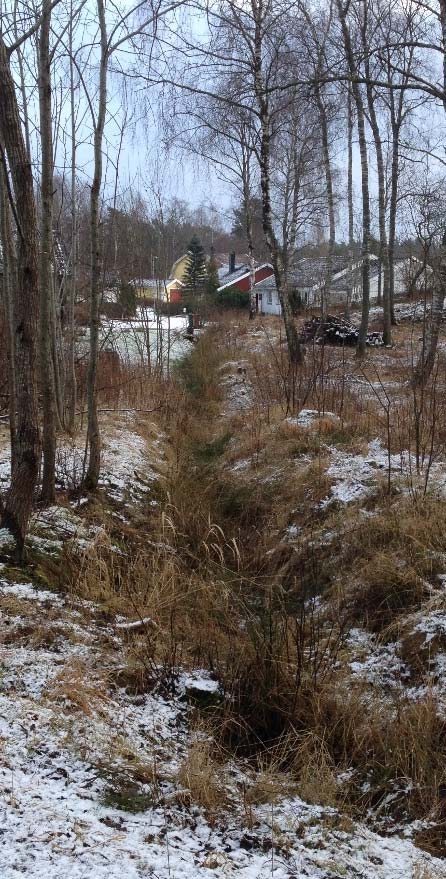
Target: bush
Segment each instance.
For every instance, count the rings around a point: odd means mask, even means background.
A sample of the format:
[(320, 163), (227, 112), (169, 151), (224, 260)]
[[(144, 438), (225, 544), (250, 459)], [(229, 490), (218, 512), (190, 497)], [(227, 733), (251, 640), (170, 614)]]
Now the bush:
[(108, 302), (104, 301), (101, 306), (101, 314), (105, 317), (111, 320), (121, 320), (126, 317), (122, 305), (118, 302)]
[(248, 309), (250, 304), (250, 293), (248, 292), (241, 291), (235, 287), (228, 287), (217, 294), (216, 302), (219, 306), (225, 309)]
[(121, 309), (123, 318), (130, 318), (134, 316), (136, 312), (137, 298), (135, 289), (129, 284), (121, 284), (118, 291), (117, 302)]

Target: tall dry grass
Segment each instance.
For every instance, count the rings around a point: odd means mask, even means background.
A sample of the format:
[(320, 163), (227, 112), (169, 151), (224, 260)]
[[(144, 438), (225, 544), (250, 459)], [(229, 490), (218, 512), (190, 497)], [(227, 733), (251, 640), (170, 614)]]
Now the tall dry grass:
[[(368, 504), (368, 516), (358, 516), (358, 509), (323, 509), (320, 503), (330, 489), (326, 471), (331, 445), (358, 452), (377, 434), (396, 451), (411, 437), (410, 395), (404, 391), (390, 419), (371, 387), (373, 375), (363, 376), (347, 352), (315, 351), (298, 375), (288, 369), (280, 340), (267, 341), (263, 352), (249, 353), (248, 328), (241, 325), (225, 343), (224, 330), (214, 329), (199, 341), (163, 395), (161, 386), (141, 390), (160, 406), (157, 416), (168, 435), (168, 474), (146, 539), (130, 528), (117, 554), (112, 539), (94, 547), (71, 581), (72, 592), (101, 603), (109, 613), (126, 613), (142, 624), (124, 634), (123, 662), (116, 683), (138, 693), (156, 685), (175, 686), (175, 672), (181, 665), (206, 666), (218, 676), (224, 696), (213, 721), (215, 734), (225, 746), (262, 763), (266, 790), (272, 772), (291, 771), (302, 795), (317, 802), (342, 803), (357, 814), (423, 817), (441, 814), (444, 779), (444, 729), (435, 696), (424, 692), (416, 703), (404, 697), (379, 701), (347, 676), (345, 637), (351, 625), (360, 623), (385, 637), (409, 613), (421, 606), (441, 567), (445, 550), (443, 501), (423, 492), (404, 498), (378, 490)], [(212, 811), (221, 800), (211, 755), (198, 747), (183, 764), (180, 781), (196, 800), (203, 792), (203, 806)], [(253, 404), (247, 413), (224, 414), (224, 392), (220, 379), (222, 363), (240, 356), (248, 359)], [(423, 411), (425, 448), (442, 436), (443, 410), (432, 408), (432, 396)], [(308, 431), (284, 420), (304, 405), (321, 413), (314, 429)], [(242, 479), (231, 466), (243, 456), (253, 459), (252, 473)], [(280, 537), (289, 521), (301, 528), (297, 539), (288, 543)], [(358, 399), (351, 373), (369, 390)], [(350, 769), (348, 784), (339, 785), (338, 776)], [(330, 411), (340, 420), (324, 417)]]

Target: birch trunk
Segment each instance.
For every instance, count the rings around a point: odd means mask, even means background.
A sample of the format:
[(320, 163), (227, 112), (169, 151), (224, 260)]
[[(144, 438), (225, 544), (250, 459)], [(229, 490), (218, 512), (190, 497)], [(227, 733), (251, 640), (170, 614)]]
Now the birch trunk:
[(88, 433), (88, 443), (89, 457), (84, 487), (91, 491), (96, 489), (99, 481), (101, 456), (101, 441), (97, 405), (97, 371), (99, 347), (99, 317), (101, 266), (100, 213), (99, 201), (102, 178), (102, 145), (106, 111), (108, 47), (104, 4), (103, 0), (97, 0), (97, 9), (99, 22), (101, 47), (98, 114), (94, 130), (94, 175), (91, 189), (90, 202), (91, 273), (90, 298), (90, 343), (87, 381)]
[(442, 241), (440, 260), (438, 269), (435, 276), (432, 303), (432, 309), (424, 343), (422, 350), (414, 375), (412, 383), (414, 387), (424, 387), (427, 383), (432, 372), (435, 360), (446, 292), (446, 233), (445, 231)]
[(10, 488), (7, 495), (2, 522), (15, 536), (18, 558), (23, 559), (25, 539), (32, 507), (34, 493), (38, 479), (40, 458), (40, 440), (38, 416), (37, 361), (37, 335), (39, 312), (37, 218), (33, 186), (32, 167), (23, 136), (17, 99), (6, 46), (0, 34), (0, 139), (4, 146), (8, 160), (14, 194), (16, 220), (18, 229), (17, 244), (17, 291), (14, 303), (14, 349), (17, 390), (16, 450)]
[[(255, 287), (255, 268), (252, 225), (251, 206), (250, 178), (249, 167), (249, 158), (243, 152), (242, 176), (245, 219), (246, 232), (248, 248), (250, 271), (250, 305), (249, 316), (250, 320), (254, 319), (257, 311), (257, 305)], [(242, 147), (244, 150), (244, 143)]]
[(370, 303), (370, 210), (369, 179), (364, 107), (360, 86), (357, 80), (357, 74), (355, 56), (352, 45), (346, 16), (347, 12), (343, 6), (341, 0), (337, 0), (337, 6), (341, 24), (345, 51), (351, 78), (351, 86), (356, 109), (361, 166), (362, 210), (362, 247), (361, 251), (362, 263), (362, 308), (357, 349), (358, 356), (364, 356), (366, 349)]
[(274, 228), (271, 202), (270, 133), (271, 127), (267, 94), (263, 83), (262, 66), (262, 7), (253, 7), (255, 11), (254, 67), (254, 85), (258, 105), (261, 127), (259, 156), (263, 228), (267, 245), (270, 253), (278, 296), (282, 311), (290, 361), (293, 364), (300, 364), (304, 361), (302, 351), (294, 321), (286, 278), (283, 255)]
[[(369, 119), (374, 141), (377, 163), (378, 187), (378, 202), (380, 249), (379, 281), (381, 277), (381, 267), (383, 271), (382, 299), (383, 307), (383, 340), (385, 345), (392, 345), (391, 320), (390, 275), (389, 252), (386, 225), (386, 191), (385, 168), (381, 136), (375, 108), (375, 101), (370, 78), (370, 68), (367, 51), (367, 18), (365, 12), (362, 30), (362, 37), (365, 61), (366, 90)], [(379, 282), (379, 291), (382, 286)], [(368, 8), (365, 3), (364, 9)]]
[(326, 193), (329, 224), (329, 242), (327, 266), (324, 281), (324, 292), (323, 297), (324, 305), (325, 309), (329, 300), (333, 270), (333, 259), (336, 240), (335, 209), (334, 205), (333, 182), (332, 170), (329, 145), (328, 126), (327, 116), (319, 85), (316, 85), (316, 101), (318, 109), (321, 128), (322, 152), (326, 185)]
[(38, 77), (41, 147), (41, 212), (40, 235), (40, 361), (43, 424), (42, 433), (43, 468), (41, 494), (42, 501), (49, 505), (55, 502), (56, 416), (54, 372), (52, 347), (53, 329), (52, 229), (53, 223), (53, 157), (51, 103), (51, 83), (49, 41), (51, 21), (51, 0), (43, 0), (39, 44), (39, 72)]
[(16, 422), (17, 400), (14, 353), (13, 305), (15, 286), (15, 257), (12, 237), (10, 217), (10, 208), (7, 191), (6, 172), (2, 161), (0, 167), (0, 237), (3, 249), (3, 283), (2, 287), (3, 299), (3, 305), (6, 333), (8, 372), (9, 412), (11, 456), (11, 477), (14, 467), (16, 448)]
[(396, 222), (398, 198), (399, 164), (399, 125), (396, 121), (392, 121), (392, 151), (391, 174), (390, 192), (389, 209), (389, 234), (388, 243), (389, 265), (389, 301), (390, 317), (392, 325), (396, 325), (394, 306), (394, 275), (395, 253), (396, 227)]
[(350, 318), (350, 309), (352, 297), (353, 267), (354, 260), (353, 256), (354, 244), (354, 223), (353, 200), (353, 112), (351, 91), (349, 86), (347, 100), (347, 134), (348, 138), (347, 177), (348, 220), (348, 237), (349, 259), (349, 278), (347, 290), (346, 317)]
[(67, 280), (69, 286), (67, 302), (67, 319), (68, 331), (66, 377), (66, 428), (73, 433), (75, 421), (76, 399), (75, 354), (75, 329), (74, 312), (76, 289), (77, 255), (77, 222), (76, 199), (76, 145), (75, 96), (73, 50), (73, 7), (71, 2), (71, 18), (69, 32), (70, 80), (71, 149), (71, 249), (70, 264), (71, 272)]

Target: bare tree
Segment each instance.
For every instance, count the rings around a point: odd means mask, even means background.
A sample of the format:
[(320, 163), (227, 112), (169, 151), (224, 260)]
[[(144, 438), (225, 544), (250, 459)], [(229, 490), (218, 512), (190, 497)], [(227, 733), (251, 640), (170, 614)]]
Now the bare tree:
[(9, 52), (0, 34), (0, 141), (3, 151), (3, 163), (7, 159), (13, 195), (13, 210), (17, 233), (17, 286), (13, 306), (14, 350), (17, 397), (16, 436), (10, 438), (14, 443), (13, 467), (11, 482), (2, 516), (3, 525), (9, 528), (16, 539), (17, 553), (21, 559), (39, 471), (40, 451), (37, 392), (37, 334), (39, 310), (37, 218), (31, 163), (23, 133), (14, 80), (10, 65)]
[(382, 291), (383, 309), (383, 340), (385, 345), (390, 345), (392, 340), (391, 329), (390, 265), (386, 223), (386, 183), (385, 164), (383, 146), (377, 112), (377, 95), (372, 83), (373, 78), (378, 78), (377, 74), (372, 77), (369, 48), (373, 43), (372, 24), (370, 20), (368, 0), (364, 0), (362, 7), (362, 16), (360, 20), (360, 29), (364, 63), (368, 117), (373, 136), (377, 163), (378, 189), (378, 210), (379, 220), (380, 260), (379, 272), (383, 271), (383, 287)]
[(348, 17), (350, 2), (344, 5), (341, 0), (337, 0), (337, 8), (342, 30), (344, 47), (356, 110), (361, 166), (362, 212), (362, 309), (357, 351), (360, 356), (364, 355), (366, 348), (370, 302), (370, 241), (371, 229), (369, 183), (369, 176), (364, 105), (359, 78), (359, 74), (349, 26)]
[(41, 157), (40, 252), (40, 356), (43, 424), (42, 435), (43, 466), (41, 496), (44, 503), (51, 504), (55, 499), (56, 418), (53, 352), (52, 316), (53, 306), (53, 181), (53, 153), (52, 120), (50, 36), (51, 24), (51, 0), (42, 0), (42, 18), (39, 32), (38, 69)]

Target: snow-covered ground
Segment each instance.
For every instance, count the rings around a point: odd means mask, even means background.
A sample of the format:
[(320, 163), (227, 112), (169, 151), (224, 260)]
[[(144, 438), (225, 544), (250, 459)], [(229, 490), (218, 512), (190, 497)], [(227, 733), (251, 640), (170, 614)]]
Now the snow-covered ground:
[(244, 794), (257, 779), (243, 764), (220, 767), (224, 772), (224, 801), (217, 813), (208, 817), (179, 782), (177, 774), (198, 734), (190, 727), (190, 713), (183, 694), (189, 686), (213, 693), (217, 684), (204, 672), (178, 673), (173, 694), (165, 697), (153, 691), (133, 698), (113, 683), (125, 652), (127, 634), (111, 621), (105, 628), (83, 617), (81, 602), (73, 604), (29, 584), (7, 584), (0, 580), (0, 608), (2, 627), (9, 635), (1, 647), (0, 710), (0, 791), (2, 810), (0, 837), (0, 874), (3, 879), (18, 879), (25, 876), (35, 879), (143, 879), (194, 879), (198, 877), (239, 877), (243, 879), (333, 879), (338, 876), (359, 879), (407, 879), (424, 876), (446, 878), (446, 865), (415, 848), (410, 839), (380, 837), (363, 826), (344, 821), (336, 810), (307, 804), (285, 787), (272, 804), (252, 804), (247, 812)]
[(187, 316), (179, 315), (170, 317), (162, 316), (157, 316), (151, 308), (139, 308), (134, 319), (128, 321), (116, 320), (103, 320), (101, 324), (101, 347), (117, 351), (124, 363), (135, 364), (146, 364), (149, 346), (152, 363), (159, 356), (164, 363), (169, 356), (171, 360), (179, 359), (187, 350), (190, 344), (184, 337), (187, 326)]

